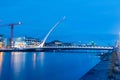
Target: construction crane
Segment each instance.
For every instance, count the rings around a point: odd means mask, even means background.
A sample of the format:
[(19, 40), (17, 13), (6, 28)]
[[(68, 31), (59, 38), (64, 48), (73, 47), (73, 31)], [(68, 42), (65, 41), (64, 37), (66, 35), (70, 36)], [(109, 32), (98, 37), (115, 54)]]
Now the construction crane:
[(10, 48), (13, 48), (13, 38), (14, 32), (13, 31), (15, 26), (17, 25), (21, 25), (23, 23), (19, 22), (17, 23), (13, 23), (0, 25), (0, 27), (2, 27), (9, 26), (10, 28)]

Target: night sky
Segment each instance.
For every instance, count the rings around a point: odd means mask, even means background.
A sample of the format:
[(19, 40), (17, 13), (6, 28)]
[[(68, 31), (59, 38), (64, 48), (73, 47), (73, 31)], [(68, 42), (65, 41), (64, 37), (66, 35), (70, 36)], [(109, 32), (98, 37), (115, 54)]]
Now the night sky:
[[(88, 37), (88, 35), (92, 34), (92, 37), (90, 38), (95, 39), (95, 37), (93, 38), (94, 34), (96, 36), (103, 34), (102, 35), (106, 34), (104, 35), (112, 34), (110, 35), (117, 34), (120, 30), (120, 0), (1, 0), (0, 3), (0, 24), (15, 23), (19, 21), (23, 22), (21, 26), (16, 26), (14, 30), (15, 34), (14, 35), (15, 37), (20, 36), (24, 36), (24, 35), (37, 37), (41, 39), (43, 39), (46, 34), (52, 26), (64, 16), (66, 16), (66, 19), (53, 31), (48, 40), (56, 39), (67, 40), (67, 39), (72, 40), (76, 40), (87, 39)], [(0, 27), (0, 34), (4, 34), (5, 36), (9, 36), (9, 27)], [(113, 37), (109, 38), (110, 39)]]

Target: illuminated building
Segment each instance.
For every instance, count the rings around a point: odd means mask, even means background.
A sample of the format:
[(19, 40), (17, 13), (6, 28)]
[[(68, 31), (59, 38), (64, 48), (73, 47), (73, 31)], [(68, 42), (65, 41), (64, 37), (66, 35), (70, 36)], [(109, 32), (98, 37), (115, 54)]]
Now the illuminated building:
[(40, 40), (38, 38), (26, 37), (17, 37), (19, 38), (15, 38), (14, 41), (14, 47), (17, 48), (22, 48), (31, 47), (35, 47), (39, 45), (40, 44)]
[(5, 43), (5, 40), (4, 42), (5, 39), (4, 40), (3, 35), (0, 35), (0, 48), (3, 48)]
[(28, 47), (32, 47), (39, 46), (41, 42), (38, 38), (26, 37), (25, 38), (26, 46)]
[(14, 43), (14, 47), (17, 48), (25, 48), (26, 46), (26, 42), (25, 42), (23, 37), (19, 37), (15, 39)]

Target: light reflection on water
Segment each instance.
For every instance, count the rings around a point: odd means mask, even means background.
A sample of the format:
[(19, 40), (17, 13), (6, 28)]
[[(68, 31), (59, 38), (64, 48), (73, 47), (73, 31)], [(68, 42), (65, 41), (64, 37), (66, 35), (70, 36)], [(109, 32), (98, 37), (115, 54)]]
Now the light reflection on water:
[(44, 52), (41, 52), (40, 56), (41, 66), (42, 68), (44, 64)]
[[(74, 80), (78, 79), (90, 69), (97, 63), (100, 61), (96, 55), (98, 53), (61, 53), (41, 52), (15, 52), (9, 53), (5, 52), (7, 53), (0, 53), (0, 80)], [(5, 77), (8, 76), (8, 78)]]
[(26, 58), (25, 60), (26, 56), (25, 58), (25, 53), (21, 52), (11, 52), (11, 66), (13, 70), (13, 74), (16, 76), (14, 76), (15, 80), (17, 76), (18, 77), (20, 74), (22, 69), (25, 65), (25, 62)]
[(36, 53), (33, 53), (33, 66), (35, 70), (36, 67)]
[(0, 52), (0, 73), (1, 75), (2, 68), (3, 56), (4, 55), (3, 52)]

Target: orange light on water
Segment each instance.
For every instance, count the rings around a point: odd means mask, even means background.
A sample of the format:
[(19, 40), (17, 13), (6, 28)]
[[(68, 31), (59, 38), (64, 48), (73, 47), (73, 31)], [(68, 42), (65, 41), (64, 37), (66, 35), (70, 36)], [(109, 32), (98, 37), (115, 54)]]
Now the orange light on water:
[(2, 68), (3, 56), (3, 52), (0, 52), (0, 74), (2, 69)]

